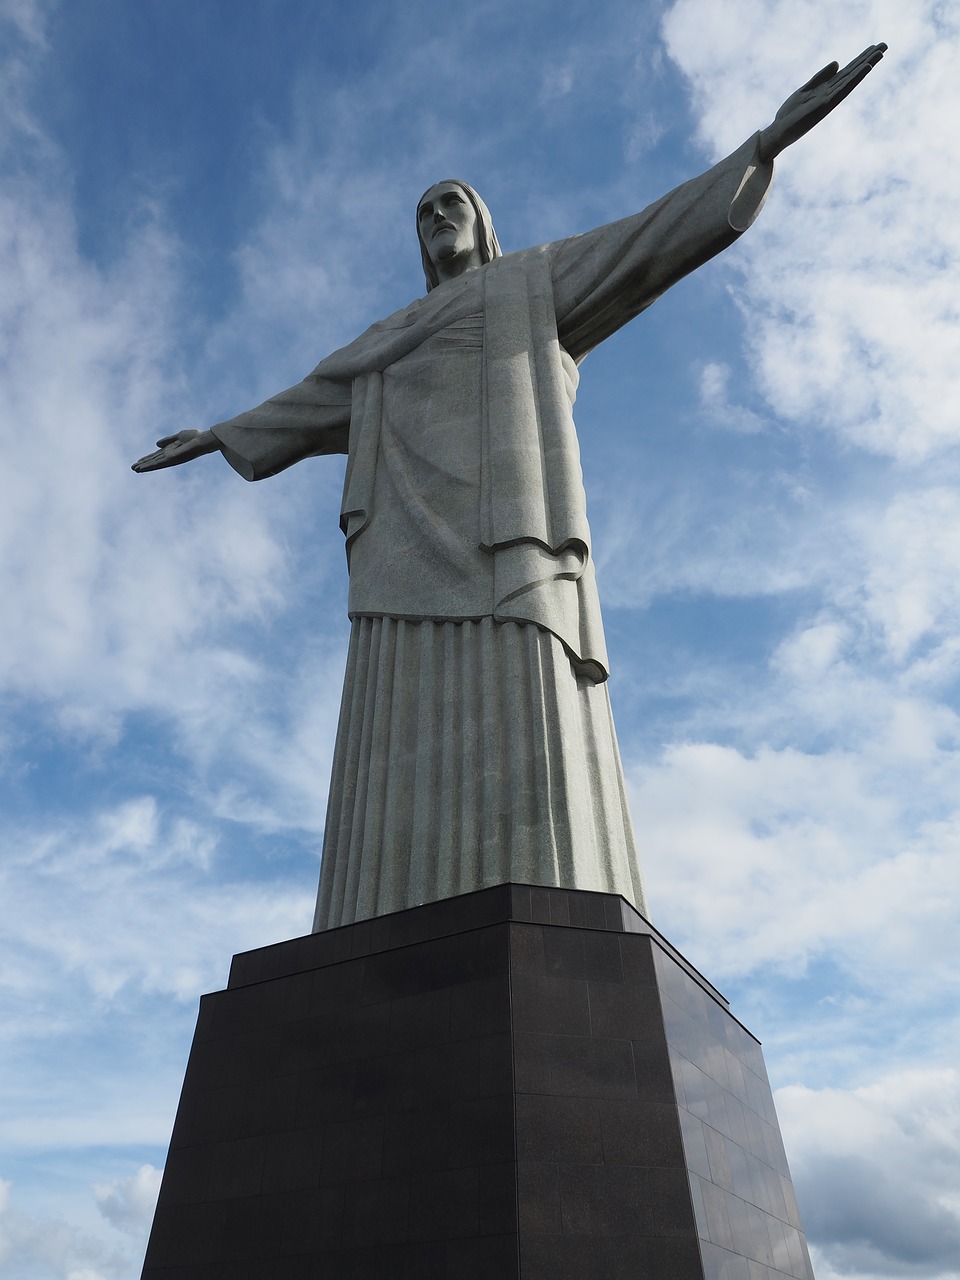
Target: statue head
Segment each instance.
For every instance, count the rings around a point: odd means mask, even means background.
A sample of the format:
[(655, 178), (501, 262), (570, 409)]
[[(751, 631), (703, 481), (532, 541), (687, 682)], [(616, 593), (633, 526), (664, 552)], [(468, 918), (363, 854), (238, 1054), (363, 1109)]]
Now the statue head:
[(475, 246), (480, 260), (478, 266), (502, 255), (489, 210), (479, 194), (468, 184), (460, 180), (448, 179), (432, 185), (419, 200), (417, 210), (417, 229), (427, 290), (432, 290), (439, 282), (437, 266), (424, 240), (424, 225), (428, 225), (421, 216), (425, 204), (434, 192), (441, 200), (444, 190), (456, 189), (462, 196), (473, 215), (472, 224), (475, 228)]

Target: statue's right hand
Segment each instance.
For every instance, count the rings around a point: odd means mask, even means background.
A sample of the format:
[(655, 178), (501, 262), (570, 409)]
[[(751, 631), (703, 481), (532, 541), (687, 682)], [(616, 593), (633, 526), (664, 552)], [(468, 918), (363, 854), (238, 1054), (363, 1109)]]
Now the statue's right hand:
[(157, 441), (157, 450), (139, 459), (131, 468), (138, 473), (157, 470), (185, 463), (205, 454), (216, 451), (219, 447), (219, 443), (211, 431), (184, 430)]

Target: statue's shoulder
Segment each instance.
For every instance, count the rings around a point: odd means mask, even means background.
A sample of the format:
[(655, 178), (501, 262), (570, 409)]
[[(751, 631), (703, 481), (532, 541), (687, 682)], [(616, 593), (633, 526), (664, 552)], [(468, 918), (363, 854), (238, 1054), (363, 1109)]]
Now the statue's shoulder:
[(505, 254), (501, 257), (492, 261), (480, 270), (498, 273), (524, 273), (541, 268), (544, 263), (548, 263), (559, 242), (548, 242)]
[(416, 299), (411, 303), (381, 320), (374, 322), (366, 332), (373, 333), (408, 327), (423, 317), (424, 311), (423, 304), (428, 301), (428, 297)]

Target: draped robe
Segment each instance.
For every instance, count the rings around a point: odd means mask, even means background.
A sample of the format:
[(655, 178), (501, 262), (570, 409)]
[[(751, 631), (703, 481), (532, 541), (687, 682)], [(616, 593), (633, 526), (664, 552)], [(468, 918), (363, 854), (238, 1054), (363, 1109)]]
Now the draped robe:
[(348, 452), (341, 523), (347, 542), (352, 630), (325, 832), (315, 929), (329, 928), (509, 880), (620, 893), (643, 912), (645, 903), (606, 686), (608, 666), (596, 589), (572, 406), (582, 357), (682, 277), (734, 241), (760, 211), (773, 168), (759, 163), (755, 137), (724, 161), (637, 214), (590, 232), (502, 257), (444, 283), (324, 360), (302, 383), (213, 429), (227, 460), (248, 480), (265, 478), (307, 456)]

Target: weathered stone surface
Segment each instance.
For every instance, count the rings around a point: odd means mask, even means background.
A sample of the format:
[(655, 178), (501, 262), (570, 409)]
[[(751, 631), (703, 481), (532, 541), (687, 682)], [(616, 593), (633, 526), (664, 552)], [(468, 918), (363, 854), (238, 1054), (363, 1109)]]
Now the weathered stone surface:
[[(582, 358), (685, 275), (728, 246), (750, 225), (764, 201), (775, 156), (826, 116), (883, 57), (883, 44), (871, 47), (841, 71), (832, 63), (786, 100), (774, 121), (729, 157), (636, 215), (570, 238), (503, 257), (485, 204), (467, 183), (446, 180), (428, 189), (418, 205), (417, 226), (428, 293), (323, 361), (299, 384), (207, 432), (171, 435), (134, 467), (142, 472), (177, 464), (218, 448), (247, 480), (268, 477), (310, 455), (349, 452), (341, 519), (350, 565), (349, 611), (355, 629), (338, 736), (315, 927), (330, 928), (505, 880), (610, 890), (645, 908), (631, 823), (622, 805), (623, 779), (609, 708), (591, 693), (608, 672), (572, 410)], [(550, 644), (530, 643), (529, 692), (500, 679), (516, 640), (504, 638), (504, 628), (539, 629)], [(505, 741), (520, 721), (531, 728), (523, 743), (539, 793), (531, 807), (531, 787), (517, 787)], [(467, 695), (457, 708), (449, 693), (446, 649), (457, 650), (456, 679)], [(449, 824), (424, 820), (434, 795), (452, 813)], [(569, 736), (562, 722), (577, 701), (585, 733)], [(386, 659), (371, 622), (396, 635)], [(414, 637), (411, 627), (444, 628), (442, 639)], [(486, 642), (462, 635), (475, 623), (486, 624)], [(419, 657), (405, 659), (399, 639), (405, 633)], [(440, 654), (439, 666), (427, 668), (422, 656)], [(551, 653), (545, 679), (538, 653)], [(461, 865), (447, 866), (453, 848)]]

